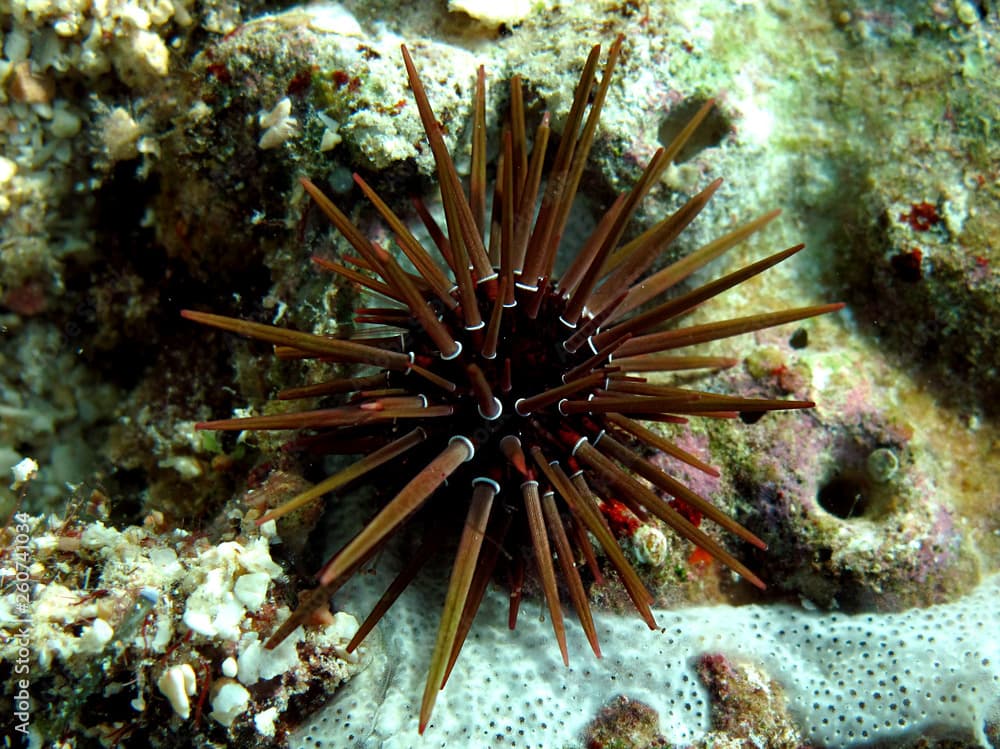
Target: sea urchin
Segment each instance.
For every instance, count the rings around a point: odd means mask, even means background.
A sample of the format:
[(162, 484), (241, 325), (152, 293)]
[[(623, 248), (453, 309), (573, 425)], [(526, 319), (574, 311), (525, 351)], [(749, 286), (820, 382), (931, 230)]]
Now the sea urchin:
[(766, 213), (657, 272), (649, 272), (655, 260), (706, 204), (721, 182), (715, 181), (675, 212), (628, 242), (620, 241), (637, 206), (711, 109), (706, 103), (668, 148), (657, 151), (633, 189), (614, 201), (561, 279), (553, 277), (554, 262), (623, 42), (620, 36), (611, 46), (598, 81), (600, 46), (592, 48), (542, 191), (550, 117), (543, 115), (529, 150), (521, 82), (516, 76), (510, 81), (510, 112), (503, 134), (489, 217), (486, 211), (485, 75), (480, 67), (475, 85), (471, 177), (465, 192), (407, 48), (401, 48), (409, 81), (436, 164), (446, 224), (442, 230), (418, 201), (417, 208), (445, 268), (359, 175), (354, 179), (384, 219), (416, 272), (406, 271), (392, 254), (364, 236), (314, 184), (302, 178), (304, 187), (358, 254), (348, 259), (357, 269), (317, 258), (316, 263), (392, 301), (390, 306), (358, 310), (357, 320), (385, 332), (356, 339), (317, 335), (201, 312), (183, 311), (185, 318), (274, 344), (277, 355), (368, 367), (378, 370), (280, 392), (278, 399), (347, 395), (347, 402), (315, 410), (206, 422), (198, 428), (221, 430), (309, 430), (305, 441), (312, 449), (365, 456), (261, 518), (277, 518), (393, 461), (417, 466), (411, 478), (365, 527), (324, 565), (313, 590), (267, 643), (274, 647), (319, 607), (419, 510), (431, 514), (434, 529), (349, 644), (355, 648), (446, 537), (436, 529), (455, 529), (460, 536), (420, 712), (420, 732), (424, 730), (499, 561), (506, 568), (512, 587), (510, 622), (515, 623), (526, 556), (533, 558), (563, 660), (568, 661), (557, 571), (595, 654), (601, 654), (578, 559), (599, 579), (592, 538), (616, 571), (641, 618), (652, 628), (651, 598), (600, 510), (611, 494), (641, 519), (653, 516), (758, 587), (764, 583), (688, 517), (700, 514), (760, 549), (765, 544), (722, 511), (646, 459), (644, 450), (662, 450), (702, 470), (713, 470), (640, 421), (682, 422), (690, 415), (724, 417), (740, 413), (812, 407), (809, 401), (745, 398), (647, 382), (642, 373), (732, 366), (736, 359), (667, 353), (686, 347), (838, 310), (838, 304), (805, 307), (685, 327), (670, 324), (701, 303), (782, 261), (802, 248), (792, 247), (686, 293), (667, 295), (680, 281), (772, 220), (778, 212)]

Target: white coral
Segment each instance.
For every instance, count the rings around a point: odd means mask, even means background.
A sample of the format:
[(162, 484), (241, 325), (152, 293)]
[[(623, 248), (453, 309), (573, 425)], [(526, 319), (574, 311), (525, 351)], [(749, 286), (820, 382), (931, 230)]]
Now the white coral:
[(213, 710), (210, 714), (212, 718), (227, 727), (241, 714), (245, 711), (250, 701), (250, 694), (241, 684), (227, 679), (220, 685), (212, 699)]
[(196, 677), (193, 669), (188, 663), (172, 666), (164, 671), (157, 682), (157, 686), (161, 693), (166, 696), (176, 714), (186, 720), (190, 714), (190, 702), (189, 697), (195, 695), (196, 685)]
[[(95, 676), (80, 692), (116, 693), (119, 667), (133, 670), (139, 687), (129, 704), (140, 713), (147, 708), (150, 688), (165, 696), (180, 719), (190, 718), (197, 677), (207, 665), (213, 669), (215, 687), (209, 694), (213, 718), (227, 728), (246, 712), (264, 736), (277, 731), (283, 713), (298, 694), (317, 688), (331, 690), (361, 668), (357, 653), (342, 658), (344, 643), (358, 627), (354, 617), (338, 613), (332, 626), (304, 631), (300, 627), (276, 649), (268, 650), (261, 643), (271, 632), (272, 616), (254, 617), (247, 611), (265, 609), (273, 580), (284, 572), (271, 558), (268, 540), (277, 534), (272, 520), (267, 534), (212, 545), (181, 530), (159, 532), (154, 525), (117, 529), (96, 521), (85, 526), (79, 535), (65, 535), (61, 518), (31, 519), (32, 552), (35, 559), (29, 570), (33, 585), (28, 614), (31, 624), (30, 657), (42, 670), (53, 669), (77, 675), (82, 670)], [(0, 592), (0, 659), (12, 662), (19, 656), (20, 639), (15, 636), (25, 615), (16, 585)], [(273, 679), (267, 703), (276, 709), (261, 710), (243, 685)], [(218, 652), (233, 653), (218, 665), (196, 660)], [(274, 612), (279, 623), (291, 613), (284, 605)], [(0, 567), (1, 574), (15, 576), (13, 564)], [(58, 573), (72, 588), (51, 580)]]

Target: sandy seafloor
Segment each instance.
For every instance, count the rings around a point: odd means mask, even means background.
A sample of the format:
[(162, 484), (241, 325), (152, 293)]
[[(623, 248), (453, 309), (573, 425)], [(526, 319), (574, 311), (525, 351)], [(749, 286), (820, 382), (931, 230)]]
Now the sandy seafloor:
[[(5, 736), (31, 746), (572, 747), (1000, 746), (1000, 590), (1000, 265), (1000, 22), (994, 2), (455, 2), (283, 4), (180, 0), (2, 0), (0, 16), (0, 513), (4, 521), (0, 618)], [(260, 648), (337, 542), (367, 519), (387, 472), (331, 506), (258, 528), (253, 520), (337, 467), (280, 449), (284, 437), (195, 432), (195, 421), (266, 412), (276, 390), (323, 376), (322, 366), (274, 361), (266, 347), (202, 329), (179, 317), (181, 308), (209, 310), (319, 333), (337, 333), (360, 301), (352, 287), (316, 270), (309, 256), (339, 257), (347, 248), (311, 206), (297, 178), (319, 183), (369, 237), (392, 241), (350, 178), (358, 171), (416, 227), (408, 198), (438, 199), (433, 167), (399, 57), (400, 42), (409, 45), (461, 175), (469, 173), (470, 105), (476, 66), (485, 66), (490, 172), (509, 104), (507, 78), (522, 76), (530, 131), (548, 110), (555, 140), (561, 135), (579, 71), (592, 44), (608, 46), (619, 33), (626, 38), (556, 268), (565, 268), (598, 217), (702, 103), (716, 99), (711, 116), (642, 203), (625, 237), (635, 236), (717, 178), (724, 179), (707, 208), (664, 254), (663, 265), (776, 207), (781, 217), (685, 282), (683, 291), (802, 241), (807, 247), (791, 260), (692, 312), (692, 324), (832, 301), (847, 303), (835, 313), (706, 345), (698, 353), (736, 357), (737, 366), (692, 382), (721, 392), (814, 400), (816, 409), (742, 420), (696, 420), (669, 436), (719, 469), (716, 479), (659, 455), (651, 459), (724, 509), (769, 544), (762, 553), (712, 527), (706, 530), (768, 583), (762, 594), (717, 564), (704, 565), (658, 520), (618, 529), (623, 548), (652, 592), (659, 630), (645, 628), (614, 579), (589, 590), (605, 657), (595, 660), (565, 599), (571, 666), (563, 668), (530, 573), (518, 631), (506, 631), (506, 587), (493, 587), (424, 737), (415, 722), (448, 566), (433, 567), (408, 590), (357, 656), (344, 648), (409, 545), (394, 547), (334, 598), (331, 613), (273, 653)]]

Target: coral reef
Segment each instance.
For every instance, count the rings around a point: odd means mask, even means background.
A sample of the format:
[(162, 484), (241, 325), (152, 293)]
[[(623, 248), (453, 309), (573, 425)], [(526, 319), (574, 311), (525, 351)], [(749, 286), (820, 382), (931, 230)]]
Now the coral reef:
[[(402, 210), (412, 194), (429, 200), (431, 158), (425, 149), (396, 58), (401, 40), (430, 58), (428, 91), (463, 170), (471, 70), (485, 63), (491, 81), (521, 73), (531, 114), (550, 110), (554, 134), (561, 133), (584, 50), (621, 32), (629, 38), (582, 188), (591, 205), (572, 216), (583, 229), (702, 101), (717, 96), (718, 117), (651, 194), (638, 222), (645, 225), (677, 206), (706, 178), (727, 178), (676, 254), (765, 209), (781, 207), (784, 216), (731, 258), (732, 268), (802, 240), (809, 257), (690, 317), (693, 323), (749, 313), (773, 297), (799, 304), (840, 297), (850, 305), (837, 319), (740, 342), (752, 355), (710, 387), (724, 391), (810, 392), (821, 407), (790, 422), (714, 423), (669, 432), (680, 445), (720, 469), (721, 478), (684, 472), (670, 457), (655, 458), (770, 542), (767, 555), (729, 546), (764, 576), (772, 596), (806, 607), (843, 607), (862, 614), (802, 613), (762, 596), (749, 608), (717, 608), (748, 596), (725, 572), (698, 559), (654, 524), (622, 526), (622, 538), (661, 607), (700, 606), (662, 617), (673, 644), (650, 670), (656, 640), (638, 640), (636, 622), (601, 614), (606, 658), (597, 662), (572, 642), (573, 672), (549, 663), (548, 626), (521, 618), (523, 650), (503, 654), (516, 673), (491, 671), (505, 623), (497, 614), (462, 659), (479, 684), (457, 673), (427, 739), (552, 745), (554, 734), (531, 733), (544, 721), (571, 747), (604, 706), (624, 694), (634, 705), (603, 725), (646, 724), (650, 740), (707, 744), (717, 715), (736, 725), (784, 727), (787, 713), (805, 745), (871, 743), (832, 734), (787, 663), (829, 665), (818, 652), (792, 653), (771, 642), (795, 620), (830, 627), (924, 621), (909, 605), (930, 605), (936, 631), (952, 612), (992, 611), (975, 585), (1000, 567), (997, 299), (998, 141), (1000, 86), (994, 72), (1000, 27), (994, 3), (801, 2), (771, 3), (624, 1), (505, 3), (356, 0), (298, 8), (208, 0), (10, 1), (0, 5), (0, 469), (0, 515), (57, 513), (33, 537), (79, 544), (56, 533), (82, 502), (104, 520), (104, 537), (144, 559), (169, 547), (192, 570), (202, 552), (223, 570), (216, 597), (235, 593), (237, 566), (211, 551), (253, 532), (210, 521), (230, 497), (284, 498), (336, 467), (304, 464), (276, 451), (277, 440), (195, 438), (194, 420), (261, 406), (279, 384), (316, 374), (295, 361), (260, 369), (254, 346), (192, 336), (176, 311), (197, 304), (318, 333), (335, 333), (356, 292), (314, 272), (309, 254), (342, 251), (296, 185), (302, 173), (324, 184), (366, 232), (371, 219), (349, 177), (356, 170)], [(78, 604), (117, 563), (100, 548), (29, 547), (37, 561), (31, 585), (64, 586), (73, 599), (41, 608), (56, 643), (91, 651), (66, 659), (54, 650), (45, 670), (31, 650), (33, 714), (76, 681), (96, 695), (71, 717), (110, 742), (124, 717), (140, 736), (183, 726), (185, 742), (270, 741), (299, 717), (260, 697), (279, 677), (243, 685), (232, 640), (195, 633), (117, 701), (97, 691), (132, 680), (138, 665), (158, 660), (187, 632), (180, 601), (208, 580), (195, 576), (159, 593), (149, 621), (172, 621), (171, 640), (159, 654), (114, 639), (146, 581)], [(386, 623), (370, 669), (319, 720), (306, 746), (337, 745), (343, 714), (361, 726), (380, 705), (383, 733), (413, 718), (405, 671), (383, 702), (374, 674), (389, 674), (387, 658), (410, 664), (441, 593), (424, 587), (405, 597), (406, 615)], [(905, 651), (921, 668), (950, 657), (957, 671), (929, 684), (904, 718), (913, 727), (922, 704), (947, 732), (925, 739), (932, 746), (1000, 744), (1000, 719), (963, 700), (953, 715), (939, 715), (951, 678), (996, 678), (997, 656), (976, 668), (942, 638)], [(875, 702), (834, 704), (894, 746), (917, 745), (917, 738), (877, 724)], [(298, 529), (281, 530), (290, 575), (310, 568), (305, 534), (317, 519), (304, 516)], [(293, 605), (298, 582), (270, 577), (262, 609)], [(508, 103), (499, 88), (488, 93), (487, 124), (493, 142)], [(624, 592), (609, 584), (591, 590), (592, 605), (622, 610)], [(358, 618), (366, 614), (366, 588), (341, 592), (336, 604)], [(721, 656), (707, 690), (689, 657)], [(724, 688), (738, 690), (740, 708), (726, 712), (714, 702)], [(715, 747), (747, 740), (737, 730), (711, 734)], [(107, 679), (86, 682), (88, 664), (108, 664)], [(15, 639), (4, 639), (4, 669), (16, 664)], [(953, 623), (973, 652), (982, 635)], [(901, 660), (878, 667), (890, 679), (909, 667)], [(97, 533), (97, 525), (70, 518), (64, 528)], [(11, 586), (11, 550), (4, 550), (4, 586)], [(219, 693), (203, 692), (207, 663)], [(241, 620), (269, 634), (250, 610)], [(529, 580), (525, 606), (538, 605)], [(336, 521), (357, 524), (363, 509)], [(128, 705), (142, 691), (145, 711)]]

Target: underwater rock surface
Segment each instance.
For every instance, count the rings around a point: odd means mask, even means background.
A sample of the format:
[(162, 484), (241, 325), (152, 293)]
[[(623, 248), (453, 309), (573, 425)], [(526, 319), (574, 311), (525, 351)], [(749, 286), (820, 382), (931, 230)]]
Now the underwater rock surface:
[[(223, 505), (247, 490), (284, 499), (328, 468), (277, 451), (281, 439), (226, 440), (192, 430), (196, 419), (259, 407), (279, 385), (316, 373), (288, 362), (262, 368), (253, 345), (191, 331), (176, 313), (192, 303), (318, 332), (336, 332), (356, 296), (311, 267), (311, 253), (343, 250), (297, 186), (301, 174), (324, 184), (374, 237), (383, 231), (349, 179), (354, 170), (402, 206), (412, 194), (435, 200), (431, 160), (397, 60), (400, 41), (417, 51), (447, 141), (467, 153), (469, 100), (475, 66), (487, 66), (489, 142), (495, 142), (510, 73), (523, 75), (533, 117), (548, 109), (559, 134), (585, 50), (622, 32), (628, 37), (573, 220), (584, 227), (635, 175), (696, 105), (717, 96), (717, 111), (704, 135), (654, 190), (638, 215), (637, 232), (718, 176), (726, 179), (710, 209), (684, 234), (677, 256), (764, 210), (783, 208), (782, 218), (709, 272), (721, 273), (801, 240), (809, 246), (794, 262), (691, 315), (693, 322), (842, 297), (850, 306), (839, 315), (708, 347), (704, 353), (741, 355), (741, 366), (703, 382), (723, 392), (777, 391), (818, 401), (812, 413), (769, 415), (759, 422), (701, 421), (669, 435), (722, 471), (718, 480), (659, 457), (658, 462), (766, 539), (771, 549), (758, 555), (705, 528), (769, 582), (767, 595), (756, 596), (653, 521), (621, 535), (661, 608), (659, 634), (626, 615), (600, 615), (606, 659), (594, 662), (571, 625), (573, 668), (557, 664), (547, 624), (535, 622), (536, 589), (512, 638), (495, 600), (475, 625), (460, 672), (443, 694), (425, 743), (457, 736), (524, 744), (580, 746), (590, 721), (620, 693), (646, 707), (622, 708), (615, 726), (684, 743), (744, 739), (747, 723), (779, 745), (849, 746), (877, 739), (905, 742), (919, 726), (974, 745), (997, 744), (998, 655), (974, 628), (963, 634), (969, 651), (915, 637), (922, 631), (968, 627), (995, 602), (1000, 565), (998, 265), (1000, 85), (994, 71), (1000, 24), (993, 4), (858, 2), (766, 5), (653, 1), (512, 4), (349, 2), (290, 8), (264, 17), (255, 3), (126, 0), (95, 4), (59, 2), (11, 2), (1, 12), (0, 145), (0, 473), (35, 459), (41, 468), (30, 481), (0, 482), (0, 511), (83, 515), (92, 536), (99, 518), (109, 537), (131, 534), (149, 549), (176, 548), (180, 532), (205, 532), (205, 550), (226, 543)], [(84, 667), (70, 652), (101, 658), (124, 608), (126, 585), (91, 601), (99, 575), (113, 576), (110, 551), (42, 548), (35, 534), (32, 594), (60, 650), (33, 649), (33, 706), (40, 727), (51, 704), (62, 704), (70, 723), (84, 718), (85, 707), (57, 699)], [(415, 738), (414, 700), (441, 594), (429, 583), (408, 595), (372, 645), (373, 664), (295, 742), (334, 747), (377, 713), (376, 737), (401, 727), (400, 746)], [(176, 725), (188, 692), (187, 664), (200, 686), (207, 667), (224, 687), (216, 720), (207, 701), (202, 722), (215, 741), (266, 741), (283, 716), (247, 717), (259, 704), (225, 679), (223, 651), (162, 644), (142, 685), (149, 704), (118, 712), (104, 696), (87, 703), (88, 717)], [(838, 631), (851, 640), (869, 615), (872, 625), (917, 633), (879, 667), (890, 687), (864, 685), (873, 700), (824, 694), (834, 676), (820, 651)], [(274, 553), (261, 607), (289, 607), (317, 565), (309, 515)], [(212, 563), (227, 584), (202, 591), (205, 607), (238, 597), (231, 559)], [(206, 645), (205, 621), (173, 610), (173, 637)], [(934, 683), (905, 697), (890, 683), (919, 661)], [(594, 604), (621, 611), (625, 592), (613, 582), (590, 591)], [(362, 619), (372, 587), (338, 597), (337, 604)], [(87, 563), (94, 580), (54, 583), (51, 561), (66, 574)], [(786, 633), (808, 623), (822, 632), (793, 650)], [(98, 692), (129, 679), (116, 667), (91, 686)], [(719, 710), (726, 689), (742, 690), (734, 713)], [(365, 692), (363, 677), (391, 687), (384, 699)], [(242, 583), (241, 596), (255, 603), (262, 578)], [(55, 583), (73, 593), (62, 601), (41, 588)], [(11, 532), (6, 533), (4, 571), (11, 574)], [(12, 638), (14, 615), (5, 609), (3, 637)], [(821, 685), (824, 699), (808, 700), (809, 685)], [(192, 727), (184, 740), (197, 745), (205, 735)], [(651, 671), (648, 652), (664, 650)], [(143, 517), (162, 518), (139, 533)]]

